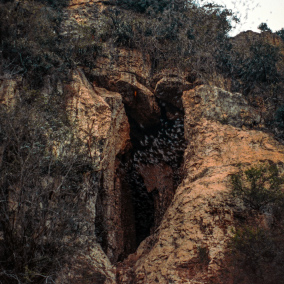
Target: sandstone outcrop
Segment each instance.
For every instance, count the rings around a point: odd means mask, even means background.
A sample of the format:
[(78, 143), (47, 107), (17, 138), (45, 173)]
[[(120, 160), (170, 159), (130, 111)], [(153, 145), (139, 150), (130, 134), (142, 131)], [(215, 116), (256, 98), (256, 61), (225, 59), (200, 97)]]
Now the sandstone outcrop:
[[(231, 235), (234, 222), (229, 193), (230, 189), (229, 176), (238, 171), (238, 164), (255, 164), (266, 161), (271, 161), (277, 164), (282, 163), (284, 156), (284, 147), (267, 134), (256, 130), (242, 130), (242, 126), (250, 126), (259, 123), (259, 116), (245, 103), (240, 94), (231, 94), (220, 89), (207, 86), (201, 86), (183, 93), (183, 103), (185, 111), (185, 132), (188, 145), (184, 156), (185, 178), (177, 189), (173, 200), (164, 216), (160, 226), (153, 235), (144, 240), (134, 255), (130, 255), (118, 271), (118, 283), (168, 283), (221, 283), (218, 274), (224, 266), (224, 257), (228, 241)], [(229, 278), (223, 283), (230, 283)]]
[[(66, 104), (69, 116), (77, 126), (77, 131), (84, 142), (93, 161), (95, 172), (94, 176), (99, 185), (99, 191), (87, 204), (90, 219), (98, 225), (98, 215), (100, 220), (100, 229), (103, 233), (102, 240), (92, 237), (80, 240), (84, 244), (81, 251), (74, 255), (70, 265), (63, 268), (56, 283), (83, 283), (85, 275), (97, 283), (221, 283), (222, 279), (221, 272), (225, 265), (225, 252), (235, 224), (231, 200), (229, 177), (239, 170), (238, 164), (251, 165), (266, 161), (281, 164), (284, 158), (284, 148), (268, 133), (258, 130), (263, 122), (259, 113), (250, 106), (241, 94), (228, 92), (216, 87), (202, 85), (189, 90), (190, 84), (178, 78), (171, 79), (163, 78), (157, 82), (155, 96), (180, 111), (184, 110), (184, 129), (187, 146), (184, 154), (183, 179), (176, 190), (173, 180), (174, 172), (166, 163), (141, 163), (138, 170), (149, 194), (155, 193), (154, 204), (154, 223), (149, 236), (142, 242), (134, 253), (135, 242), (131, 243), (135, 237), (134, 218), (134, 210), (129, 189), (120, 170), (122, 163), (121, 157), (128, 152), (131, 146), (130, 137), (130, 126), (124, 109), (128, 109), (129, 116), (146, 125), (160, 116), (160, 111), (155, 97), (151, 91), (126, 72), (112, 86), (112, 91), (97, 86), (88, 81), (81, 69), (73, 71), (72, 81), (67, 85), (45, 86), (43, 91), (47, 96), (52, 88), (58, 88), (59, 93), (68, 92)], [(6, 97), (12, 102), (17, 94), (17, 83), (2, 84), (1, 95), (3, 104), (8, 104)], [(144, 114), (131, 113), (128, 108), (133, 107), (135, 96), (144, 96), (149, 108)], [(178, 98), (182, 95), (182, 104), (172, 99), (169, 93)], [(227, 279), (225, 283), (230, 283), (231, 279)], [(124, 260), (128, 253), (132, 253)]]
[[(120, 211), (119, 195), (121, 194), (115, 187), (115, 174), (117, 165), (116, 156), (125, 152), (129, 146), (130, 141), (128, 120), (126, 116), (122, 101), (121, 95), (102, 88), (94, 87), (90, 84), (81, 70), (76, 70), (73, 75), (73, 80), (69, 86), (70, 95), (67, 103), (68, 113), (77, 126), (80, 135), (88, 149), (91, 158), (96, 172), (96, 178), (99, 185), (99, 190), (104, 191), (103, 195), (99, 193), (99, 205), (97, 201), (97, 194), (87, 205), (94, 224), (98, 207), (103, 208), (99, 213), (103, 218), (104, 230), (107, 232), (106, 237), (107, 247), (105, 247), (106, 256), (98, 244), (87, 241), (85, 250), (75, 257), (74, 261), (75, 265), (74, 269), (70, 268), (73, 276), (72, 281), (79, 281), (80, 275), (74, 275), (74, 274), (87, 270), (91, 275), (93, 270), (101, 274), (106, 281), (101, 283), (113, 283), (114, 279), (113, 269), (108, 259), (113, 261), (117, 259), (117, 255), (121, 253), (120, 251), (122, 238), (120, 236), (121, 227), (120, 224)], [(117, 223), (117, 227), (112, 225)], [(82, 260), (78, 262), (77, 259)]]

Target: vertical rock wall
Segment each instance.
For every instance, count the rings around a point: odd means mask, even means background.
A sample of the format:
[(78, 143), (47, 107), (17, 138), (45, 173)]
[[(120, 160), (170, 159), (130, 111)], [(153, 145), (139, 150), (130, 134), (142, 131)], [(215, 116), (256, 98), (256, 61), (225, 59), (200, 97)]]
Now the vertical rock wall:
[(184, 155), (185, 177), (176, 192), (174, 198), (164, 217), (157, 231), (143, 242), (134, 254), (128, 257), (118, 274), (118, 283), (146, 283), (222, 283), (230, 283), (230, 279), (224, 279), (218, 278), (220, 272), (226, 264), (224, 258), (227, 246), (234, 224), (229, 192), (230, 186), (228, 181), (230, 175), (238, 171), (237, 164), (254, 164), (265, 161), (271, 161), (277, 164), (282, 162), (284, 157), (284, 147), (267, 134), (262, 132), (248, 129), (261, 122), (257, 114), (246, 103), (239, 94), (233, 94), (214, 87), (202, 86), (183, 93), (183, 104), (185, 111), (185, 131), (188, 145)]

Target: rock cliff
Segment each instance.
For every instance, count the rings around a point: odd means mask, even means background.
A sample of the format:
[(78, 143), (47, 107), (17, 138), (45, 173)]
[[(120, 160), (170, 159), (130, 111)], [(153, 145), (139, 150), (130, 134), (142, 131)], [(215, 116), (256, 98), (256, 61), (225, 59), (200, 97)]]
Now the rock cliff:
[(201, 86), (192, 90), (184, 92), (182, 98), (185, 111), (185, 131), (187, 146), (184, 156), (184, 166), (185, 176), (176, 191), (173, 200), (163, 218), (161, 224), (154, 234), (147, 238), (139, 247), (134, 255), (130, 255), (119, 271), (119, 283), (167, 283), (221, 283), (218, 274), (224, 266), (226, 248), (234, 226), (233, 210), (230, 204), (230, 190), (229, 177), (238, 171), (238, 164), (255, 164), (266, 161), (271, 161), (278, 164), (283, 162), (284, 148), (270, 136), (260, 131), (248, 129), (254, 125), (260, 123), (259, 115), (252, 110), (245, 102), (241, 95), (229, 93), (215, 87)]
[[(238, 171), (238, 164), (252, 165), (266, 161), (281, 164), (284, 158), (284, 148), (269, 134), (256, 129), (262, 122), (259, 113), (249, 106), (241, 94), (228, 92), (216, 87), (201, 85), (187, 91), (189, 83), (174, 83), (166, 78), (158, 81), (156, 89), (156, 98), (150, 91), (139, 104), (143, 110), (144, 102), (147, 107), (156, 103), (167, 102), (165, 116), (170, 122), (184, 113), (184, 123), (185, 147), (183, 164), (177, 168), (165, 163), (151, 163), (144, 159), (137, 170), (148, 195), (156, 190), (159, 194), (154, 198), (152, 227), (140, 244), (132, 240), (137, 232), (137, 227), (131, 194), (130, 184), (125, 181), (125, 170), (121, 171), (125, 162), (136, 163), (126, 157), (131, 149), (130, 128), (126, 114), (142, 132), (145, 119), (152, 115), (150, 109), (141, 115), (135, 114), (136, 108), (126, 100), (132, 91), (132, 100), (136, 100), (134, 90), (143, 90), (143, 86), (137, 86), (132, 90), (121, 88), (117, 80), (117, 93), (90, 84), (81, 70), (76, 70), (68, 88), (72, 88), (72, 93), (67, 104), (70, 117), (78, 122), (78, 128), (95, 165), (96, 171), (100, 173), (100, 186), (98, 196), (87, 205), (99, 232), (99, 239), (86, 242), (85, 249), (74, 256), (74, 265), (63, 270), (56, 283), (83, 283), (82, 267), (100, 283), (211, 283), (220, 281), (218, 277), (224, 266), (226, 248), (234, 226), (234, 216), (229, 194), (230, 188), (229, 177)], [(1, 97), (13, 101), (12, 97), (18, 95), (15, 89), (16, 81), (3, 81)], [(181, 179), (176, 184), (172, 176), (178, 174), (177, 170), (182, 171)], [(179, 97), (180, 103), (177, 99), (172, 102), (168, 92), (169, 88), (172, 95)], [(181, 113), (175, 117), (170, 107)], [(172, 140), (166, 147), (175, 147)], [(154, 114), (159, 119), (159, 111)], [(133, 106), (133, 110), (124, 111)]]
[[(97, 192), (84, 205), (95, 228), (91, 235), (78, 240), (83, 248), (72, 256), (68, 265), (62, 268), (54, 283), (145, 283), (234, 283), (234, 279), (225, 276), (228, 244), (236, 223), (231, 192), (230, 177), (239, 171), (239, 165), (255, 165), (266, 162), (282, 166), (284, 159), (284, 148), (265, 127), (261, 111), (252, 107), (241, 93), (234, 93), (190, 79), (189, 74), (181, 74), (171, 70), (162, 70), (152, 78), (150, 59), (137, 50), (118, 48), (110, 53), (107, 46), (103, 46), (105, 54), (96, 57), (94, 67), (81, 67), (73, 70), (69, 81), (55, 84), (47, 78), (41, 92), (47, 96), (50, 90), (68, 94), (65, 99), (66, 111), (69, 120), (76, 125), (76, 130), (92, 162), (92, 178), (97, 186)], [(62, 34), (76, 22), (82, 23), (92, 11), (94, 2), (101, 9), (105, 8), (103, 1), (80, 1), (74, 0), (66, 10), (62, 26)], [(0, 82), (0, 104), (12, 109), (20, 98), (19, 91), (22, 87), (20, 78), (10, 79), (2, 78)], [(0, 144), (0, 166), (4, 149)]]

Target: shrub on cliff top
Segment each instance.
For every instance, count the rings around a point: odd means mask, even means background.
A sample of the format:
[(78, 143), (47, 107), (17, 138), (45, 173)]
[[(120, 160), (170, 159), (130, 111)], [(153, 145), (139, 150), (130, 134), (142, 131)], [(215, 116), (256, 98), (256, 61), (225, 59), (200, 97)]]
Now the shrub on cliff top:
[[(216, 63), (213, 55), (218, 49), (222, 41), (226, 39), (228, 31), (231, 29), (230, 19), (234, 18), (231, 12), (219, 6), (207, 5), (199, 8), (196, 4), (183, 3), (177, 0), (174, 4), (169, 0), (170, 4), (162, 11), (154, 9), (155, 5), (147, 2), (149, 6), (146, 13), (135, 13), (131, 11), (123, 9), (124, 5), (119, 5), (105, 10), (104, 12), (106, 19), (110, 19), (108, 31), (109, 35), (109, 40), (114, 42), (115, 45), (131, 48), (135, 48), (150, 56), (153, 63), (154, 72), (160, 69), (167, 68), (182, 70), (189, 70), (194, 71), (199, 74), (212, 74), (214, 67)], [(184, 8), (178, 8), (174, 6), (177, 4)], [(153, 3), (161, 3), (158, 1), (153, 1)]]

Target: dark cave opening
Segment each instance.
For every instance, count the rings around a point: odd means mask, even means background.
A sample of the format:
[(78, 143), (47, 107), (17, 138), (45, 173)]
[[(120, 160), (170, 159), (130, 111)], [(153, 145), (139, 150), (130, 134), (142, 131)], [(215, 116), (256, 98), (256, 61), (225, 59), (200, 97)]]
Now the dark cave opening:
[[(118, 157), (119, 164), (117, 168), (116, 177), (119, 181), (120, 185), (120, 226), (117, 231), (121, 230), (119, 244), (124, 247), (119, 248), (118, 256), (116, 261), (122, 261), (130, 254), (134, 253), (142, 241), (152, 234), (158, 227), (163, 217), (175, 194), (175, 190), (179, 184), (182, 178), (182, 172), (183, 156), (185, 148), (184, 127), (184, 116), (183, 109), (174, 106), (168, 102), (157, 99), (161, 112), (158, 122), (151, 126), (145, 127), (130, 115), (134, 111), (125, 105), (126, 114), (127, 114), (130, 126), (130, 130), (131, 148), (124, 154)], [(97, 206), (96, 229), (97, 238), (103, 249), (106, 253), (108, 245), (108, 231), (104, 221), (104, 205), (105, 201), (104, 190), (102, 189), (98, 196)]]
[[(132, 202), (135, 226), (135, 245), (132, 249), (134, 252), (142, 241), (154, 232), (159, 225), (166, 210), (170, 204), (176, 189), (182, 178), (182, 170), (183, 156), (185, 148), (184, 127), (183, 118), (184, 114), (182, 110), (166, 102), (158, 101), (161, 112), (159, 123), (146, 128), (133, 119), (129, 114), (130, 133), (132, 148), (125, 158), (121, 163), (121, 167), (124, 168), (124, 184), (129, 187)], [(126, 113), (129, 113), (126, 105)]]

